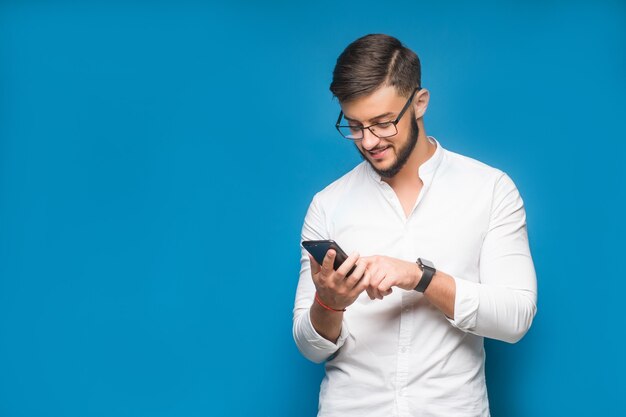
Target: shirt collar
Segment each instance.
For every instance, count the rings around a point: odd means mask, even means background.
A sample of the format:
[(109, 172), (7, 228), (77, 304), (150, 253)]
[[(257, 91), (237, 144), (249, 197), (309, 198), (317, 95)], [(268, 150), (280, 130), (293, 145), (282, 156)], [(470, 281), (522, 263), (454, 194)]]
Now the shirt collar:
[[(419, 177), (425, 184), (430, 182), (441, 162), (443, 158), (443, 149), (440, 143), (432, 136), (427, 136), (430, 142), (436, 145), (435, 153), (419, 167), (418, 172)], [(371, 166), (367, 161), (364, 161), (370, 174), (375, 181), (379, 183), (384, 182), (380, 176)]]

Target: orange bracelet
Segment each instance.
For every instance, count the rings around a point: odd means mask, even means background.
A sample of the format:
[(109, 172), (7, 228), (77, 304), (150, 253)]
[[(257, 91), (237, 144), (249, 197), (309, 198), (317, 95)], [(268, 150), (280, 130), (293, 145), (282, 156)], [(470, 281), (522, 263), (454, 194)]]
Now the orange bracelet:
[(344, 309), (334, 309), (328, 306), (321, 301), (319, 297), (317, 291), (315, 294), (315, 301), (324, 308), (330, 311), (337, 312), (344, 312), (346, 311), (345, 307)]

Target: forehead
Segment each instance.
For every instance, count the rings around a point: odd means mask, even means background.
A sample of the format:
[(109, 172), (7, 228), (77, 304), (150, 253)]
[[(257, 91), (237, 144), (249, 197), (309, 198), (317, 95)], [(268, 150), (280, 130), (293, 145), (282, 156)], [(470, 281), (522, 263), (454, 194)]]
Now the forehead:
[(398, 114), (406, 102), (407, 98), (399, 95), (394, 86), (385, 86), (378, 89), (369, 95), (347, 102), (341, 104), (342, 110), (346, 118), (359, 121), (368, 121), (374, 119), (378, 116), (388, 113)]

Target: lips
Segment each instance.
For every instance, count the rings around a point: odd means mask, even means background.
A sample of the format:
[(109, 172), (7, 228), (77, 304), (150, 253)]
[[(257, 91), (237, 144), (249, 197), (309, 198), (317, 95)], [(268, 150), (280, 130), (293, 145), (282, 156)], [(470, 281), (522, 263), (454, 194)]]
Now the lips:
[(386, 146), (388, 147), (376, 149), (374, 150), (368, 151), (369, 155), (374, 159), (382, 159), (385, 155), (390, 146)]

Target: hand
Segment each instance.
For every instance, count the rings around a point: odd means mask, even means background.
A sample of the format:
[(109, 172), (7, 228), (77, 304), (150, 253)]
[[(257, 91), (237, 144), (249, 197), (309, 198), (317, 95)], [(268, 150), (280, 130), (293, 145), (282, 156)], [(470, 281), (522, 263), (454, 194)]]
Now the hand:
[(366, 270), (365, 277), (370, 284), (366, 289), (368, 294), (371, 299), (380, 299), (392, 293), (392, 287), (395, 286), (407, 290), (413, 290), (421, 279), (422, 271), (416, 263), (385, 256), (372, 256), (361, 258), (361, 262), (365, 263)]
[[(359, 262), (359, 254), (355, 252), (349, 256), (345, 262), (335, 271), (333, 268), (336, 252), (332, 249), (327, 251), (324, 259), (322, 265), (319, 265), (314, 258), (309, 255), (311, 266), (312, 277), (319, 297), (323, 303), (332, 308), (337, 310), (341, 310), (352, 304), (365, 289), (369, 283), (364, 275), (365, 271), (365, 263)], [(346, 275), (356, 263), (356, 268), (347, 278)]]

